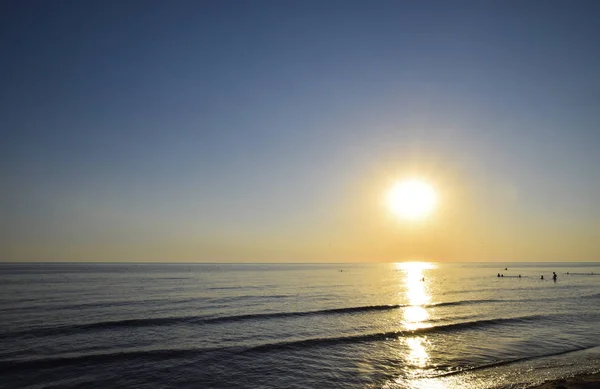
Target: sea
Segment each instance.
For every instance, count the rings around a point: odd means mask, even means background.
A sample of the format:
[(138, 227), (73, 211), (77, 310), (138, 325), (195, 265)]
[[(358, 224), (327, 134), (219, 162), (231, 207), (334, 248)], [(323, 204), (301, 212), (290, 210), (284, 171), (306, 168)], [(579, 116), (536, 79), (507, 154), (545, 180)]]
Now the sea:
[(0, 388), (321, 388), (524, 388), (550, 380), (600, 371), (600, 263), (454, 263), (404, 262), (367, 264), (174, 264), (54, 263), (0, 264)]

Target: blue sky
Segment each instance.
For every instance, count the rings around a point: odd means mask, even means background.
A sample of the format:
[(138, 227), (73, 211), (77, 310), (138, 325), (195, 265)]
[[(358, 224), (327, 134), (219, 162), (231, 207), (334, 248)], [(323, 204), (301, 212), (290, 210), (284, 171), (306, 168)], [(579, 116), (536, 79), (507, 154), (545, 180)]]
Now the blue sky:
[[(598, 258), (600, 179), (600, 76), (600, 27), (596, 19), (600, 6), (591, 1), (373, 1), (101, 1), (13, 1), (1, 4), (0, 75), (1, 179), (0, 260), (204, 260), (209, 261), (394, 260), (415, 255), (440, 260), (562, 260)], [(427, 177), (447, 200), (437, 216), (437, 227), (391, 225), (375, 200), (391, 181), (416, 172)]]

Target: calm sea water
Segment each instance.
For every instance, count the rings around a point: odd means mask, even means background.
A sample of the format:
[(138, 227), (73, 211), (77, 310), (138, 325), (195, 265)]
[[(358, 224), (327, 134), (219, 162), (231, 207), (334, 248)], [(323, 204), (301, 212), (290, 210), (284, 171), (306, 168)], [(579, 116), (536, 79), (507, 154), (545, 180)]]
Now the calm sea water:
[[(0, 264), (0, 387), (13, 388), (471, 388), (522, 387), (553, 378), (600, 370), (600, 263), (441, 264), (409, 263), (401, 264), (261, 265), (217, 264)], [(558, 276), (556, 283), (551, 279), (553, 270)]]

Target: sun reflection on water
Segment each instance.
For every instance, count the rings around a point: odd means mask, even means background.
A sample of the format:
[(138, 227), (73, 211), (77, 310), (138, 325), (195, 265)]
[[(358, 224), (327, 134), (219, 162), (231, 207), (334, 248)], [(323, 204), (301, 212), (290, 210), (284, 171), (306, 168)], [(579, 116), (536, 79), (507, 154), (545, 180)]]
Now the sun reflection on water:
[(407, 330), (414, 330), (425, 327), (429, 327), (431, 325), (424, 322), (428, 321), (429, 315), (424, 305), (431, 303), (431, 297), (426, 287), (427, 283), (424, 277), (424, 270), (435, 268), (432, 264), (424, 262), (405, 262), (396, 264), (397, 269), (402, 270), (405, 296), (409, 306), (404, 309), (404, 325)]
[[(412, 331), (432, 326), (427, 322), (429, 318), (429, 314), (426, 305), (431, 303), (431, 296), (428, 289), (428, 283), (425, 277), (425, 270), (434, 269), (435, 265), (424, 262), (405, 262), (396, 264), (396, 268), (401, 271), (401, 283), (404, 287), (401, 293), (403, 294), (408, 305), (403, 311), (403, 325), (405, 330)], [(402, 356), (405, 366), (405, 376), (398, 378), (395, 383), (397, 384), (407, 379), (413, 381), (423, 375), (428, 367), (430, 360), (428, 349), (429, 342), (426, 336), (411, 335), (407, 334), (398, 340), (407, 347)]]
[(429, 320), (431, 308), (427, 309), (427, 305), (431, 303), (432, 299), (430, 288), (431, 283), (427, 279), (425, 270), (437, 268), (434, 264), (423, 262), (406, 262), (394, 264), (400, 276), (399, 283), (402, 289), (399, 293), (407, 305), (404, 307), (402, 319), (403, 333), (397, 340), (399, 344), (398, 353), (401, 373), (377, 387), (384, 389), (442, 389), (483, 388), (482, 383), (471, 378), (470, 382), (459, 376), (440, 376), (439, 371), (431, 357), (433, 352), (432, 343), (426, 334), (419, 333), (419, 329), (431, 327)]
[(425, 368), (429, 360), (429, 356), (426, 349), (425, 345), (426, 339), (422, 337), (411, 337), (406, 339), (406, 343), (409, 348), (409, 353), (406, 358), (408, 362), (414, 366), (421, 368)]

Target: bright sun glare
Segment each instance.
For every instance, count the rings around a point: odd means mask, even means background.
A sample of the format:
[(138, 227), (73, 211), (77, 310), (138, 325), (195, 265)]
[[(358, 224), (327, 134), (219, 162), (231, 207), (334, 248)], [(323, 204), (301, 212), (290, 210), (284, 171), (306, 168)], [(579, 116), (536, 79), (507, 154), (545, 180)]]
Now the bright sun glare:
[(431, 214), (436, 206), (437, 200), (436, 192), (430, 184), (420, 179), (411, 179), (398, 182), (388, 192), (387, 202), (390, 209), (393, 213), (405, 219), (412, 220), (418, 220), (423, 219)]

